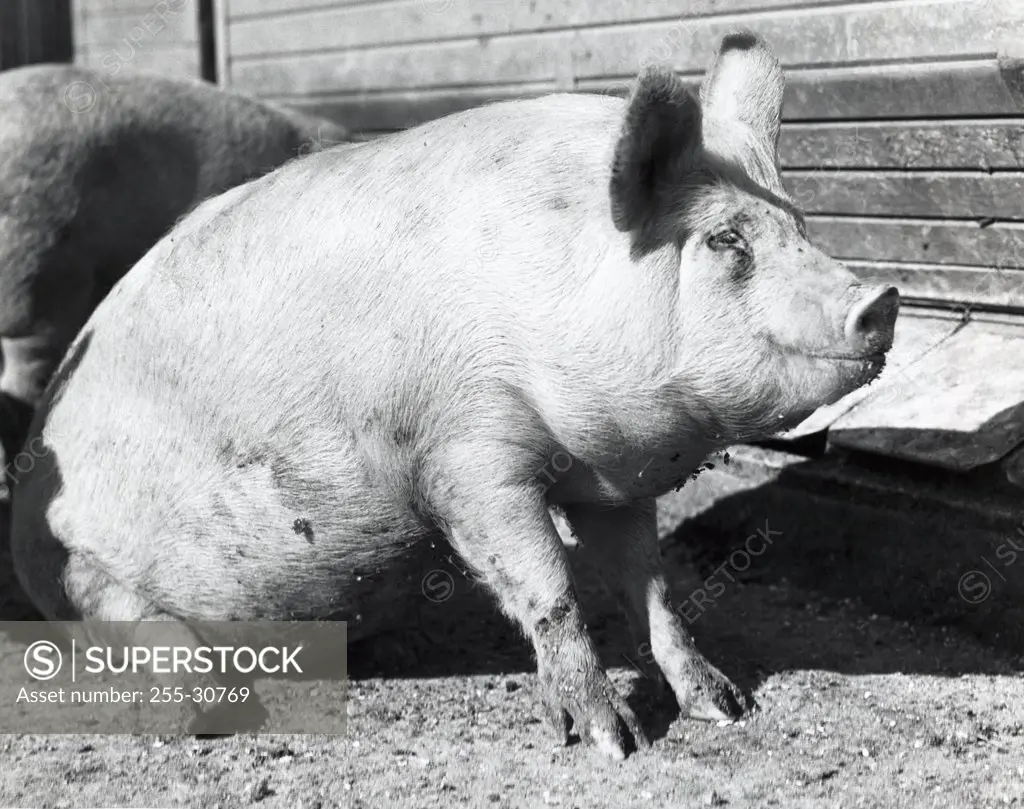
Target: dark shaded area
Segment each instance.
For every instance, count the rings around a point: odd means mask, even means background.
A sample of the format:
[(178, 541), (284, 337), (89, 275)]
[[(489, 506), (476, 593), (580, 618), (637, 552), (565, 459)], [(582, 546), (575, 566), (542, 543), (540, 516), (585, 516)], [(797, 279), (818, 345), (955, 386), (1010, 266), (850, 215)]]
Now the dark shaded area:
[[(772, 483), (735, 492), (737, 479), (713, 474), (701, 483), (725, 492), (691, 522), (690, 541), (718, 533), (736, 538), (724, 546), (713, 540), (697, 541), (694, 558), (709, 565), (724, 563), (750, 533), (768, 522), (785, 537), (754, 563), (749, 574), (764, 582), (787, 582), (834, 597), (858, 599), (876, 612), (925, 625), (945, 627), (968, 633), (1011, 654), (1024, 654), (1024, 515), (1019, 490), (1009, 484), (996, 462), (962, 473), (948, 472), (927, 464), (887, 459), (866, 453), (831, 452), (821, 457), (785, 466)], [(920, 432), (922, 441), (935, 439), (933, 431), (894, 431), (902, 442)], [(964, 442), (965, 435), (946, 434), (940, 443)], [(754, 477), (755, 471), (739, 468), (737, 477)]]
[[(179, 133), (158, 125), (140, 123), (119, 130), (108, 142), (95, 145), (74, 178), (74, 187), (82, 190), (83, 198), (72, 226), (70, 242), (97, 262), (97, 283), (109, 289), (164, 235), (196, 199), (201, 168), (193, 144)], [(54, 272), (54, 284), (59, 284), (65, 277)], [(52, 296), (60, 290), (54, 289), (45, 293)]]
[(216, 20), (213, 0), (198, 0), (197, 6), (200, 55), (200, 74), (203, 79), (214, 84), (218, 83), (217, 64), (216, 35)]
[[(23, 450), (8, 465), (16, 471), (7, 473), (9, 489), (0, 507), (0, 620), (11, 621), (39, 620), (43, 618), (18, 584), (14, 570), (11, 552), (11, 505), (15, 492), (27, 472), (32, 472), (41, 516), (64, 482), (55, 450), (38, 436), (49, 410), (60, 400), (66, 380), (77, 370), (91, 343), (91, 332), (85, 332), (69, 352), (64, 363), (50, 381), (51, 398), (43, 401), (40, 409), (34, 412), (27, 431), (35, 436)], [(68, 555), (61, 545), (38, 538), (33, 548), (41, 561), (50, 554), (50, 570), (63, 570)], [(62, 614), (63, 591), (59, 578), (55, 577), (46, 584), (52, 591), (43, 595), (57, 611), (56, 618), (60, 620), (76, 620), (74, 614)], [(59, 559), (57, 563), (52, 562), (54, 555)]]
[(71, 0), (0, 0), (0, 70), (31, 64), (53, 62), (70, 63), (73, 58), (73, 48), (71, 10)]
[(13, 467), (34, 415), (34, 410), (32, 406), (21, 400), (0, 391), (0, 446), (3, 450), (5, 467), (4, 472), (4, 485), (11, 487), (17, 476), (17, 470)]

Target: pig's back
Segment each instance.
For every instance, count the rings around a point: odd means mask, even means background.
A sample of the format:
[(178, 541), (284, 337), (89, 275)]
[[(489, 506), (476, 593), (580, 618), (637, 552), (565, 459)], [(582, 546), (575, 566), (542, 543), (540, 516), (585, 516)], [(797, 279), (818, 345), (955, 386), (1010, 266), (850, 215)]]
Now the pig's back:
[[(568, 96), (527, 103), (486, 107), (351, 150), (313, 155), (206, 203), (149, 252), (97, 310), (84, 330), (94, 332), (95, 353), (107, 362), (132, 365), (140, 375), (130, 393), (145, 396), (174, 381), (188, 398), (208, 396), (219, 411), (259, 412), (263, 430), (267, 412), (297, 413), (340, 397), (357, 413), (402, 391), (414, 398), (447, 382), (430, 373), (439, 363), (460, 367), (467, 383), (475, 370), (489, 374), (491, 359), (529, 352), (532, 326), (557, 317), (566, 286), (587, 284), (576, 252), (599, 247), (608, 227), (607, 177), (617, 113), (598, 100)], [(544, 127), (559, 137), (556, 143), (545, 142)]]

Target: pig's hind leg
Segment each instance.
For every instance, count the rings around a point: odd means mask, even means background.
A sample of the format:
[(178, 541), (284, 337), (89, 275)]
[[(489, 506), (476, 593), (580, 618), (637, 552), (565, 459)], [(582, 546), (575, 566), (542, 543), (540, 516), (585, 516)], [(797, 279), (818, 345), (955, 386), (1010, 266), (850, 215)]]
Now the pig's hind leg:
[[(39, 599), (41, 592), (36, 591), (37, 603), (51, 620), (84, 621), (79, 627), (86, 634), (82, 641), (116, 650), (126, 647), (194, 649), (209, 645), (200, 630), (166, 611), (132, 588), (121, 584), (83, 554), (72, 552), (51, 557), (66, 560), (61, 579), (65, 588), (51, 588), (47, 598)], [(119, 728), (123, 732), (129, 731), (178, 733), (187, 732), (198, 736), (225, 735), (225, 727), (234, 732), (258, 731), (269, 715), (258, 697), (252, 676), (229, 671), (206, 674), (183, 672), (146, 678), (142, 673), (125, 686), (141, 692), (142, 700), (131, 703), (131, 713), (124, 717), (133, 727)], [(248, 700), (199, 703), (184, 696), (196, 693), (211, 693), (216, 694), (248, 688)]]
[(627, 615), (634, 643), (634, 653), (644, 661), (650, 675), (649, 657), (653, 658), (673, 690), (682, 713), (695, 718), (713, 720), (736, 719), (747, 709), (748, 701), (742, 692), (701, 654), (674, 609), (659, 553), (655, 500), (645, 499), (626, 506), (612, 508), (590, 505), (564, 506), (566, 516), (585, 553), (594, 560), (606, 584), (616, 596)]
[(583, 622), (565, 550), (542, 495), (532, 483), (514, 481), (505, 469), (481, 470), (479, 458), (493, 457), (492, 449), (479, 449), (455, 464), (460, 474), (443, 473), (434, 477), (432, 508), (456, 550), (496, 594), (504, 611), (517, 621), (532, 642), (536, 655), (542, 696), (549, 718), (564, 743), (568, 741), (570, 717), (577, 734), (614, 759), (625, 758), (627, 733), (640, 749), (649, 743), (637, 719), (605, 674)]

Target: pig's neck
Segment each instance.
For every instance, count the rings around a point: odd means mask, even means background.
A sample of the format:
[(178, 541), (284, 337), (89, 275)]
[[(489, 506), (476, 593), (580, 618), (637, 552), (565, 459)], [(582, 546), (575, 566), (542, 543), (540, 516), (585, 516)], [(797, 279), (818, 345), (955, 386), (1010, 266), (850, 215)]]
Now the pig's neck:
[[(771, 381), (736, 374), (731, 359), (717, 366), (705, 353), (687, 348), (708, 343), (686, 334), (687, 324), (680, 324), (667, 277), (676, 272), (677, 260), (668, 257), (664, 274), (656, 266), (639, 268), (631, 279), (618, 264), (616, 277), (599, 285), (616, 289), (617, 294), (587, 295), (599, 284), (582, 285), (577, 293), (562, 300), (561, 322), (574, 324), (562, 337), (535, 342), (530, 355), (541, 362), (530, 394), (553, 436), (552, 452), (563, 450), (582, 462), (565, 475), (565, 484), (552, 492), (556, 499), (615, 502), (662, 495), (683, 484), (707, 456), (732, 444), (774, 433), (777, 421), (776, 392)], [(740, 358), (745, 367), (757, 367), (756, 358)], [(688, 327), (698, 333), (702, 325), (696, 322)]]
[(575, 396), (575, 406), (566, 402), (564, 412), (574, 412), (577, 416), (552, 425), (557, 436), (556, 445), (577, 460), (548, 494), (553, 503), (594, 502), (623, 504), (640, 498), (661, 496), (686, 484), (700, 465), (713, 454), (734, 444), (764, 437), (772, 432), (763, 419), (723, 418), (709, 401), (697, 397), (682, 378), (671, 384), (603, 397), (599, 407), (592, 399), (586, 406)]
[(565, 376), (558, 385), (545, 385), (533, 395), (554, 439), (553, 446), (580, 461), (565, 473), (563, 483), (550, 492), (556, 502), (624, 502), (642, 497), (658, 496), (682, 484), (709, 454), (729, 444), (733, 438), (727, 427), (706, 403), (694, 398), (688, 402), (688, 388), (682, 380), (658, 380), (639, 372), (638, 366), (616, 368), (606, 355), (601, 369), (588, 369), (590, 384), (580, 384), (581, 375)]

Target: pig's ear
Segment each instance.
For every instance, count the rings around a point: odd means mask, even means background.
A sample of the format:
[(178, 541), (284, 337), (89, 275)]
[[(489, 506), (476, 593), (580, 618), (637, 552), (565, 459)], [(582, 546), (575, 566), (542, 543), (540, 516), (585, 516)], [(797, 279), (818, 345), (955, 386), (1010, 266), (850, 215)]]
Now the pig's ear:
[(665, 191), (677, 185), (697, 159), (701, 143), (701, 112), (699, 103), (675, 74), (666, 69), (648, 68), (639, 76), (637, 85), (629, 101), (615, 151), (611, 174), (610, 191), (613, 222), (618, 230), (628, 232), (634, 230), (658, 216)]
[(727, 125), (737, 121), (747, 124), (774, 156), (777, 152), (785, 82), (780, 63), (764, 40), (751, 33), (734, 33), (724, 37), (714, 62), (701, 87), (701, 99), (705, 116)]

